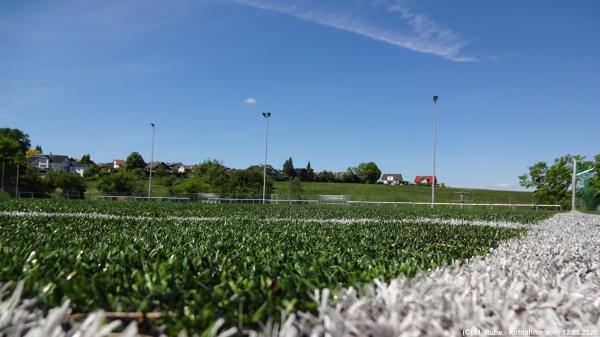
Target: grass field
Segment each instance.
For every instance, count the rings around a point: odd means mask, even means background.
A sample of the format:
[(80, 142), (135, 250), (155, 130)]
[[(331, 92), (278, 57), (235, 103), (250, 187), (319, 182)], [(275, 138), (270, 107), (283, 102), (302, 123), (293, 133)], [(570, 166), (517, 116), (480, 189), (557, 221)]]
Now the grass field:
[[(350, 195), (352, 200), (395, 201), (405, 201), (426, 202), (431, 200), (431, 188), (427, 186), (417, 186), (413, 185), (403, 186), (393, 186), (378, 184), (357, 184), (335, 183), (320, 183), (308, 182), (302, 184), (305, 194), (310, 195), (328, 194), (339, 195)], [(441, 202), (458, 202), (460, 197), (458, 193), (462, 191), (467, 192), (464, 197), (468, 202), (477, 203), (513, 203), (528, 204), (532, 203), (531, 192), (490, 190), (480, 189), (448, 188), (436, 188), (436, 201)], [(275, 193), (285, 194), (289, 194), (289, 183), (285, 182), (275, 182)]]
[[(109, 311), (132, 312), (157, 312), (164, 317), (144, 322), (142, 331), (156, 336), (165, 324), (167, 334), (173, 335), (183, 328), (193, 331), (206, 330), (217, 318), (224, 317), (228, 326), (255, 327), (269, 317), (277, 317), (281, 311), (315, 310), (310, 294), (312, 290), (322, 288), (336, 289), (369, 283), (375, 278), (390, 279), (400, 275), (413, 276), (416, 272), (486, 253), (503, 240), (523, 235), (526, 229), (446, 224), (444, 219), (483, 220), (501, 220), (531, 223), (549, 217), (553, 212), (494, 210), (423, 209), (401, 208), (286, 205), (229, 205), (47, 200), (20, 200), (0, 203), (0, 283), (25, 280), (26, 296), (39, 297), (39, 306), (44, 309), (59, 305), (70, 298), (75, 313), (85, 313), (101, 308)], [(371, 222), (339, 222), (340, 219), (373, 219)], [(407, 219), (403, 224), (392, 223), (392, 219)], [(101, 214), (113, 214), (113, 218), (103, 218)], [(432, 221), (424, 224), (424, 216)]]
[[(302, 184), (304, 192), (304, 198), (317, 198), (319, 194), (332, 195), (349, 195), (352, 200), (383, 201), (404, 201), (427, 202), (431, 200), (431, 188), (427, 186), (391, 186), (379, 184), (326, 183), (306, 182)], [(448, 188), (436, 188), (436, 201), (441, 202), (458, 202), (460, 197), (458, 192), (465, 192), (465, 201), (475, 203), (499, 203), (532, 204), (532, 197), (530, 192), (477, 189), (459, 188)], [(153, 196), (169, 196), (168, 187), (162, 184), (160, 179), (156, 179), (153, 183)], [(274, 182), (274, 193), (284, 196), (289, 195), (289, 182)], [(88, 183), (87, 196), (92, 198), (103, 194), (96, 189), (96, 182), (92, 181)]]

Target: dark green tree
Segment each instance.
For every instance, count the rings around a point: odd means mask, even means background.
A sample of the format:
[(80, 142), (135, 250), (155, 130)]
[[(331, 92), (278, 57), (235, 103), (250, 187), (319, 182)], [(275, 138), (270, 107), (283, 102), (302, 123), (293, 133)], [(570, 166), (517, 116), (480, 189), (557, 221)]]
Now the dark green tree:
[(595, 161), (593, 165), (593, 171), (595, 174), (591, 179), (590, 184), (593, 189), (595, 193), (596, 198), (599, 202), (600, 204), (600, 154), (599, 154), (594, 157)]
[[(247, 169), (245, 170), (235, 170), (230, 173), (227, 185), (226, 193), (246, 196), (251, 197), (256, 197), (262, 195), (263, 183), (263, 173), (258, 170)], [(273, 187), (273, 183), (270, 177), (267, 177), (266, 184), (266, 193), (268, 196), (271, 192)]]
[(214, 192), (211, 185), (206, 182), (202, 177), (193, 176), (189, 178), (183, 179), (178, 183), (173, 186), (172, 191), (177, 194), (184, 194), (188, 195), (196, 193)]
[[(221, 192), (224, 190), (228, 180), (228, 168), (223, 165), (223, 164), (216, 160), (207, 160), (202, 163), (196, 166), (193, 171), (193, 176), (197, 177), (202, 178), (203, 183), (208, 184), (210, 187), (211, 192)], [(196, 184), (198, 186), (200, 185)]]
[(125, 165), (126, 170), (143, 169), (145, 168), (146, 164), (142, 156), (137, 152), (133, 152), (127, 157)]
[(282, 169), (284, 174), (287, 178), (291, 178), (295, 176), (295, 174), (293, 162), (292, 157), (291, 157), (285, 161), (283, 165), (283, 169)]
[(0, 136), (2, 136), (15, 140), (19, 143), (20, 147), (20, 150), (24, 155), (26, 152), (30, 147), (30, 140), (28, 135), (22, 131), (18, 129), (4, 128), (0, 128)]
[(81, 157), (80, 162), (82, 164), (88, 164), (88, 165), (93, 163), (92, 159), (91, 161), (91, 156), (89, 154), (85, 154)]
[(64, 172), (49, 172), (46, 178), (48, 181), (49, 185), (59, 189), (61, 193), (66, 194), (78, 196), (79, 198), (83, 198), (86, 190), (86, 183), (84, 178), (76, 174), (72, 174)]
[(4, 136), (0, 135), (0, 161), (6, 164), (10, 165), (23, 164), (25, 160), (25, 152), (23, 152), (20, 144), (17, 140)]
[(330, 171), (325, 171), (327, 170), (320, 172), (318, 175), (318, 181), (323, 182), (334, 182), (336, 179), (334, 173)]
[(341, 181), (347, 183), (353, 183), (364, 182), (357, 173), (356, 173), (358, 169), (356, 168), (349, 167), (343, 175)]
[(310, 160), (307, 164), (306, 169), (306, 181), (314, 181), (315, 179), (315, 173), (311, 166)]
[[(22, 192), (43, 193), (47, 193), (52, 192), (54, 188), (51, 183), (49, 183), (47, 179), (43, 179), (37, 170), (26, 166), (22, 166), (20, 170), (19, 175), (19, 191)], [(13, 174), (12, 181), (14, 187), (14, 175)]]
[(370, 162), (366, 163), (361, 163), (355, 170), (355, 174), (359, 177), (361, 181), (372, 184), (376, 183), (381, 176), (381, 171), (378, 167), (375, 162)]
[(539, 162), (529, 167), (529, 172), (519, 177), (521, 186), (528, 188), (534, 188), (533, 197), (537, 203), (559, 204), (565, 208), (569, 208), (571, 204), (571, 193), (569, 192), (572, 182), (572, 169), (573, 158), (575, 158), (584, 165), (589, 165), (584, 161), (584, 157), (577, 155), (576, 156), (568, 155), (556, 159), (551, 166), (544, 162)]
[(120, 171), (115, 173), (106, 175), (100, 178), (98, 185), (99, 190), (105, 193), (110, 193), (131, 194), (141, 189), (141, 182), (137, 175), (131, 172), (124, 171)]

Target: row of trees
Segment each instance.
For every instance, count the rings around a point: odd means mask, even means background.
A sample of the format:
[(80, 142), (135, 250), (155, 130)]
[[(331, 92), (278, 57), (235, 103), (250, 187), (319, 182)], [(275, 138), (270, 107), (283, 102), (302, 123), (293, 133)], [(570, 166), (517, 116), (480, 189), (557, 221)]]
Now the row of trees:
[(316, 174), (312, 168), (310, 161), (307, 163), (306, 168), (294, 168), (293, 159), (291, 157), (284, 162), (282, 170), (279, 174), (275, 173), (274, 178), (278, 180), (289, 180), (296, 178), (303, 182), (334, 182), (357, 183), (366, 183), (375, 184), (380, 177), (382, 173), (375, 162), (365, 162), (361, 163), (356, 167), (349, 167), (346, 171), (341, 174), (336, 174), (330, 171), (323, 171)]
[[(592, 198), (596, 200), (593, 204), (597, 205), (600, 204), (600, 154), (595, 156), (593, 161), (586, 160), (584, 156), (578, 155), (568, 155), (555, 159), (554, 163), (538, 162), (528, 168), (529, 172), (520, 176), (519, 179), (522, 186), (534, 189), (533, 194), (534, 201), (537, 203), (560, 204), (565, 208), (571, 207), (571, 197), (573, 161), (577, 159), (578, 173), (592, 168), (595, 175), (590, 178), (589, 185), (592, 191)], [(581, 196), (582, 190), (577, 193)]]
[[(263, 184), (263, 172), (257, 168), (239, 169), (231, 169), (226, 167), (221, 163), (215, 160), (208, 160), (196, 166), (188, 176), (181, 176), (164, 172), (157, 172), (154, 176), (156, 185), (166, 186), (169, 194), (188, 195), (196, 193), (218, 193), (256, 196), (262, 194)], [(142, 157), (135, 151), (128, 158), (124, 168), (100, 174), (97, 179), (97, 189), (105, 193), (117, 193), (122, 194), (145, 193), (148, 181), (144, 170), (145, 164)], [(266, 192), (271, 193), (273, 186), (272, 180), (269, 176), (266, 182)]]

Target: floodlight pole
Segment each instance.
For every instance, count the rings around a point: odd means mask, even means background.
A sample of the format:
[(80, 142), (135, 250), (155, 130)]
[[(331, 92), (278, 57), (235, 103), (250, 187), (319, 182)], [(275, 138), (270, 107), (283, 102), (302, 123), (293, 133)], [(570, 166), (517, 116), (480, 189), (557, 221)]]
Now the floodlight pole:
[(263, 172), (263, 204), (266, 204), (266, 172), (267, 164), (268, 144), (268, 140), (269, 118), (271, 117), (271, 113), (269, 112), (263, 112), (262, 115), (265, 119), (266, 123), (265, 144), (265, 154)]
[(575, 203), (576, 199), (576, 182), (577, 172), (576, 174), (577, 166), (577, 162), (575, 158), (573, 158), (573, 163), (572, 182), (572, 211), (575, 211), (576, 209)]
[(155, 124), (153, 123), (151, 123), (152, 131), (152, 140), (151, 155), (150, 170), (149, 174), (148, 193), (148, 197), (150, 200), (151, 194), (152, 177), (153, 165), (154, 148), (155, 136)]
[(435, 202), (435, 194), (436, 172), (436, 106), (438, 98), (438, 96), (433, 96), (433, 166), (432, 187), (431, 204), (431, 208), (434, 208)]

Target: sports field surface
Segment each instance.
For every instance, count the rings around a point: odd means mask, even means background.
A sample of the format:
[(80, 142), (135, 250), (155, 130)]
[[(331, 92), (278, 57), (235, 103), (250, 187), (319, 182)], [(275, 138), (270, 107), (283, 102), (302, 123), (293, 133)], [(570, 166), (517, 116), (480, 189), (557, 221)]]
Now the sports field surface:
[(363, 288), (375, 280), (389, 281), (399, 276), (408, 277), (475, 256), (482, 256), (505, 240), (522, 237), (526, 232), (526, 226), (549, 217), (553, 212), (543, 211), (431, 209), (358, 206), (176, 204), (155, 202), (35, 200), (4, 201), (0, 206), (0, 283), (23, 281), (23, 298), (38, 297), (37, 307), (43, 310), (59, 306), (69, 299), (73, 313), (85, 315), (97, 309), (121, 313), (141, 313), (151, 318), (140, 323), (139, 330), (154, 336), (166, 331), (170, 336), (182, 330), (205, 331), (224, 318), (222, 324), (240, 329), (257, 328), (269, 318), (277, 319), (297, 311), (313, 312), (318, 308), (310, 296), (315, 289), (330, 289), (334, 293), (345, 287)]

